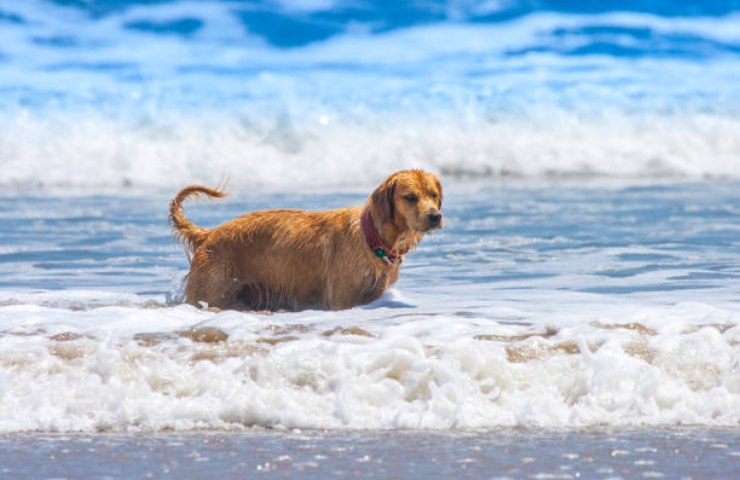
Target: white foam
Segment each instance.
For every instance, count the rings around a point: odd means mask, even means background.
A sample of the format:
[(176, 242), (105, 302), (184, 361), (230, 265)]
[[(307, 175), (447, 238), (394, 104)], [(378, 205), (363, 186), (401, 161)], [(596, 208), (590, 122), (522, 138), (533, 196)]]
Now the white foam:
[[(686, 303), (668, 307), (617, 304), (584, 313), (559, 309), (556, 318), (530, 309), (492, 308), (486, 315), (460, 316), (453, 313), (426, 313), (422, 307), (356, 309), (344, 312), (305, 312), (298, 314), (254, 315), (233, 312), (207, 313), (185, 306), (171, 308), (105, 307), (82, 311), (26, 305), (0, 306), (0, 431), (144, 431), (208, 429), (240, 429), (257, 426), (334, 429), (339, 428), (489, 428), (503, 426), (563, 427), (697, 424), (735, 427), (740, 420), (740, 378), (737, 373), (740, 314), (702, 304)], [(175, 333), (194, 329), (216, 329), (229, 335), (226, 342), (203, 343)], [(517, 325), (498, 320), (514, 313), (521, 317)], [(547, 334), (553, 323), (560, 329)]]
[[(60, 291), (51, 291), (15, 292), (5, 289), (0, 297), (0, 305), (5, 307), (12, 306), (19, 306), (48, 307), (53, 309), (74, 310), (88, 310), (102, 307), (117, 306), (150, 308), (161, 307), (165, 305), (164, 298), (144, 297), (130, 293), (94, 290), (82, 290), (67, 289)], [(176, 296), (181, 295), (179, 291), (173, 291), (172, 295)]]
[(93, 114), (73, 121), (65, 115), (11, 119), (0, 133), (0, 159), (5, 167), (0, 172), (0, 185), (11, 188), (36, 186), (114, 189), (124, 186), (170, 190), (195, 181), (214, 185), (227, 177), (235, 188), (267, 187), (284, 188), (372, 184), (392, 171), (405, 167), (419, 167), (451, 175), (520, 176), (691, 177), (737, 177), (740, 173), (740, 121), (731, 117), (704, 115), (681, 117), (644, 116), (639, 118), (616, 117), (596, 125), (563, 111), (553, 111), (541, 118), (522, 121), (513, 118), (494, 123), (477, 118), (462, 124), (445, 115), (429, 126), (416, 119), (407, 123), (398, 120), (383, 124), (357, 126), (340, 117), (324, 127), (317, 112), (315, 124), (282, 126), (279, 118), (247, 130), (239, 125), (239, 117), (224, 118), (211, 123), (210, 118), (184, 118), (158, 122), (162, 129), (143, 128)]

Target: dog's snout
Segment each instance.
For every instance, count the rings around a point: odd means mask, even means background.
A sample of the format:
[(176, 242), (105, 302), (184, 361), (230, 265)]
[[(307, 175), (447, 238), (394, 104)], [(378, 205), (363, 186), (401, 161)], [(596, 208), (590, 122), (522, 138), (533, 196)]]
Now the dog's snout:
[(435, 211), (428, 214), (428, 219), (430, 226), (436, 226), (440, 225), (442, 219), (442, 215), (439, 211)]

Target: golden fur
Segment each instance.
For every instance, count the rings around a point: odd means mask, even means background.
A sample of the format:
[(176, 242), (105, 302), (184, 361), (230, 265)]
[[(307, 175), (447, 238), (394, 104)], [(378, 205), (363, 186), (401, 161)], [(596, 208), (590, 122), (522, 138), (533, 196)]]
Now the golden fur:
[(223, 198), (224, 192), (215, 189), (194, 185), (181, 190), (170, 203), (170, 221), (177, 237), (183, 240), (191, 262), (191, 268), (187, 278), (186, 301), (194, 305), (205, 303), (210, 307), (258, 310), (344, 309), (369, 302), (379, 297), (398, 277), (399, 263), (390, 265), (372, 252), (363, 235), (360, 218), (364, 208), (369, 208), (373, 225), (384, 243), (396, 252), (405, 253), (416, 245), (425, 233), (441, 227), (442, 188), (436, 176), (420, 170), (404, 170), (391, 175), (370, 196), (365, 206), (324, 211), (268, 210), (248, 213), (210, 230), (193, 224), (184, 216), (181, 205), (184, 200), (201, 195)]

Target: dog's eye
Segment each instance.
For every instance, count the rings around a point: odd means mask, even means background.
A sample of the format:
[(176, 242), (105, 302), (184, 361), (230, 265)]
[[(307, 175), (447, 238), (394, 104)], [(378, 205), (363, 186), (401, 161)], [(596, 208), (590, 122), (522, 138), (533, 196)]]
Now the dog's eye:
[(406, 200), (411, 203), (415, 203), (417, 201), (417, 197), (416, 196), (412, 194), (409, 194), (404, 197), (405, 199)]
[(436, 200), (438, 197), (439, 196), (435, 193), (431, 193), (430, 196), (433, 200)]

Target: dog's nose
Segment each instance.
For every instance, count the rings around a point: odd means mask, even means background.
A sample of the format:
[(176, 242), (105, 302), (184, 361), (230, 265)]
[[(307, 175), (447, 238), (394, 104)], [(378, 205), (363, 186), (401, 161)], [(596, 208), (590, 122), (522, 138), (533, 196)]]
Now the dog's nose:
[(435, 212), (430, 213), (428, 216), (429, 225), (433, 227), (439, 226), (441, 222), (442, 216), (440, 212), (435, 211)]

